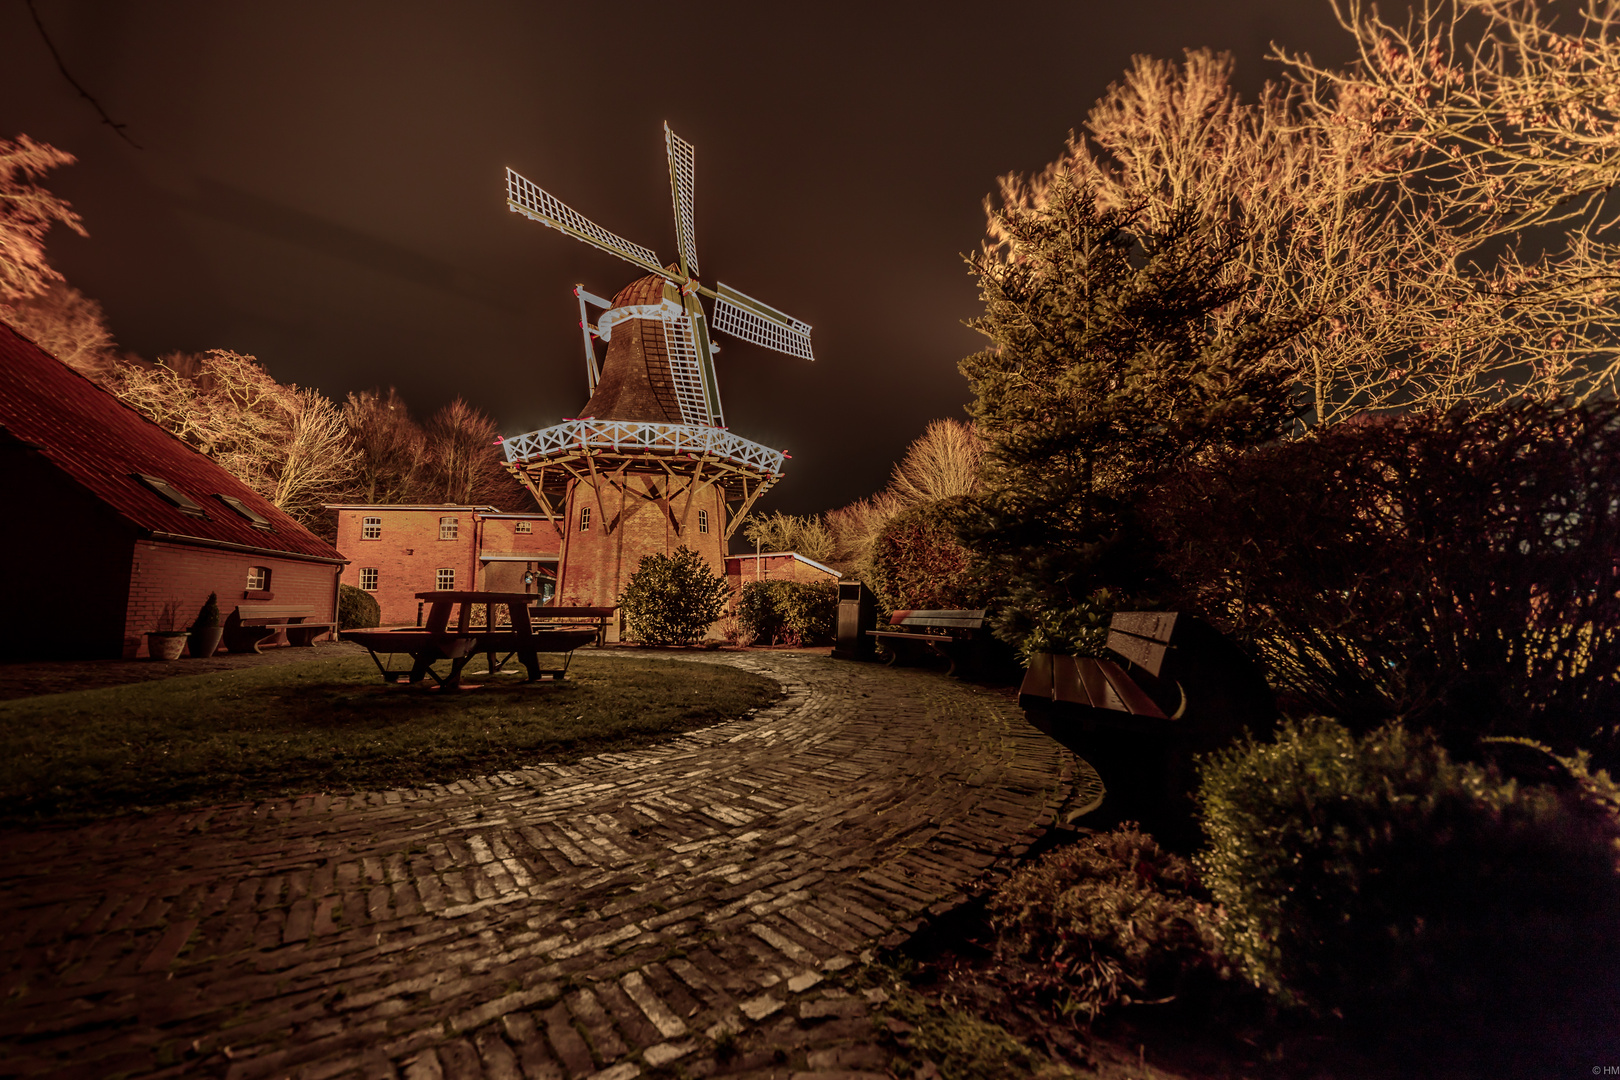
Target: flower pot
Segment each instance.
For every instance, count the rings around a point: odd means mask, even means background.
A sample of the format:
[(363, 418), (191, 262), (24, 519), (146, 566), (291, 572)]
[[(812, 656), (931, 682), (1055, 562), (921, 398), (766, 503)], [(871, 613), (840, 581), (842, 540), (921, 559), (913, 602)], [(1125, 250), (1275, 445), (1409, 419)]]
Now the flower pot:
[(158, 660), (174, 660), (179, 658), (185, 646), (187, 635), (187, 631), (155, 631), (146, 634), (149, 659)]
[(217, 625), (193, 630), (188, 636), (189, 653), (192, 658), (205, 658), (213, 656), (218, 650), (222, 639), (223, 627)]

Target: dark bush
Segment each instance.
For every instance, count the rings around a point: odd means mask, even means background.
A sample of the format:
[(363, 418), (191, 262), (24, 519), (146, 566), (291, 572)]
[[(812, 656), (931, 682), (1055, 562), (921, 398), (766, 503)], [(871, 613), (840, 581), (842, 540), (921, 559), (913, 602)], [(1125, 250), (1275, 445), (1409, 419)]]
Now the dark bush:
[(1240, 971), (1283, 1002), (1366, 1022), (1451, 1027), (1477, 1021), (1480, 1031), (1522, 1032), (1527, 1024), (1545, 1031), (1544, 1017), (1579, 1015), (1581, 1007), (1609, 995), (1620, 954), (1620, 876), (1616, 870), (1620, 794), (1604, 773), (1591, 774), (1582, 760), (1563, 760), (1564, 784), (1521, 786), (1491, 767), (1453, 760), (1433, 739), (1392, 724), (1360, 738), (1333, 721), (1287, 723), (1273, 743), (1248, 742), (1217, 755), (1206, 765), (1199, 797), (1209, 847), (1197, 859), (1205, 883), (1223, 910), (1222, 947)]
[(380, 605), (372, 595), (355, 587), (341, 583), (339, 591), (338, 618), (340, 630), (358, 629), (376, 627), (380, 622)]
[(192, 633), (196, 633), (221, 626), (222, 622), (221, 613), (217, 599), (217, 593), (211, 592), (199, 611), (190, 628)]
[(1088, 836), (1014, 872), (987, 900), (987, 914), (998, 935), (997, 950), (1004, 963), (1017, 970), (1017, 986), (1067, 1015), (1078, 1012), (1091, 1020), (1112, 1005), (1164, 1000), (1177, 993), (1191, 972), (1211, 970), (1215, 953), (1214, 915), (1189, 863), (1162, 850), (1151, 837), (1130, 824), (1117, 831)]
[(785, 594), (791, 582), (783, 580), (755, 580), (743, 584), (736, 611), (740, 628), (755, 644), (772, 645), (778, 643), (785, 631), (787, 601)]
[(730, 597), (730, 589), (725, 579), (696, 553), (683, 545), (671, 556), (651, 554), (644, 557), (626, 584), (618, 602), (628, 621), (630, 634), (637, 640), (654, 645), (689, 644), (701, 639), (720, 617)]
[(837, 602), (837, 586), (830, 582), (809, 583), (778, 579), (748, 582), (744, 585), (737, 609), (738, 620), (742, 629), (757, 644), (819, 645), (829, 643), (836, 628)]
[(1481, 414), (1429, 413), (1338, 426), (1313, 438), (1254, 451), (1164, 485), (1145, 506), (1169, 605), (1199, 612), (1260, 654), (1286, 708), (1338, 716), (1354, 730), (1367, 731), (1395, 717), (1441, 731), (1453, 752), (1463, 752), (1478, 735), (1523, 734), (1568, 753), (1584, 746), (1605, 766), (1615, 765), (1620, 702), (1620, 404), (1606, 402), (1581, 409), (1523, 402)]
[(969, 552), (957, 538), (955, 521), (961, 500), (948, 499), (918, 504), (891, 519), (876, 536), (862, 578), (873, 592), (881, 608), (887, 612), (902, 609), (954, 609), (978, 607), (984, 591), (968, 570)]

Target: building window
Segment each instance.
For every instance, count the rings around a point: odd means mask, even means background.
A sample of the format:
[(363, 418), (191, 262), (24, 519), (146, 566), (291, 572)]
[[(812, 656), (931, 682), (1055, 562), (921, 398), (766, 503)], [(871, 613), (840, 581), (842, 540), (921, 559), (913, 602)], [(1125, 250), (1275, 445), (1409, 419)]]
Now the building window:
[(150, 489), (182, 512), (194, 516), (202, 517), (206, 519), (207, 515), (202, 506), (168, 481), (162, 478), (147, 474), (131, 474)]
[(359, 572), (359, 588), (364, 591), (376, 591), (378, 587), (378, 568), (361, 568)]
[(217, 498), (241, 517), (249, 522), (253, 527), (269, 532), (272, 528), (270, 520), (251, 508), (241, 499), (233, 496), (222, 494), (216, 494)]
[(579, 529), (581, 531), (588, 531), (590, 527), (590, 507), (583, 507), (581, 511)]
[(519, 521), (515, 523), (515, 533), (524, 534), (532, 533), (532, 523), (528, 521)]
[(260, 566), (252, 566), (248, 568), (246, 588), (247, 591), (264, 591), (269, 589), (270, 573), (269, 568)]
[(699, 509), (698, 514), (698, 531), (706, 535), (709, 531), (709, 521), (708, 512), (703, 509)]
[(436, 587), (439, 590), (453, 590), (455, 587), (455, 570), (452, 568), (441, 568), (437, 570)]
[(458, 524), (458, 518), (453, 516), (442, 516), (439, 520), (439, 540), (453, 540), (457, 538)]
[(362, 519), (362, 538), (370, 540), (379, 539), (382, 531), (382, 518), (369, 516)]

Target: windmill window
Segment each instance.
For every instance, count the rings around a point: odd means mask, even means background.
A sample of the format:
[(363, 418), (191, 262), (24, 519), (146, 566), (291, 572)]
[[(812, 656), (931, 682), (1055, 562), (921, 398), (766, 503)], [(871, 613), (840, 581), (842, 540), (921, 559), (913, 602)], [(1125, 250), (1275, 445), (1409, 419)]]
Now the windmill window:
[(362, 518), (362, 539), (374, 540), (380, 538), (382, 529), (382, 518), (370, 516)]
[(579, 527), (579, 531), (588, 531), (590, 527), (590, 507), (583, 507), (581, 511)]
[(206, 518), (206, 512), (202, 506), (165, 479), (153, 475), (136, 473), (132, 475), (154, 492), (185, 514)]
[(361, 590), (370, 592), (377, 591), (379, 574), (378, 568), (361, 568), (359, 574), (359, 586)]
[(436, 573), (436, 588), (443, 591), (454, 590), (455, 586), (455, 570), (451, 568), (439, 568)]
[(698, 532), (706, 535), (709, 531), (709, 519), (707, 510), (701, 509), (698, 512)]
[(532, 533), (532, 523), (528, 521), (520, 521), (515, 523), (515, 533), (522, 534)]
[(249, 522), (253, 527), (266, 531), (270, 531), (272, 527), (270, 520), (250, 507), (237, 497), (218, 493), (216, 497), (238, 515)]
[(453, 540), (457, 538), (459, 518), (453, 516), (442, 516), (439, 520), (439, 540)]
[(271, 572), (268, 567), (258, 566), (250, 566), (247, 571), (246, 588), (247, 592), (261, 592), (269, 589)]

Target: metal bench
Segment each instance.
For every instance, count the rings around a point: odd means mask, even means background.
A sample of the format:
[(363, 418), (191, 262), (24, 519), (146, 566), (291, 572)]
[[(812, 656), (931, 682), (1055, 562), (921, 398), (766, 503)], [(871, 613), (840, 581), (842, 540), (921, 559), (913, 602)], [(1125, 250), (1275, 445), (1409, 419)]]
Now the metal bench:
[(335, 621), (315, 621), (319, 613), (312, 607), (304, 605), (243, 604), (236, 607), (224, 621), (222, 639), (225, 646), (231, 653), (262, 652), (262, 646), (279, 632), (284, 632), (290, 646), (311, 647), (315, 639), (335, 629)]
[(898, 610), (891, 615), (887, 629), (866, 631), (866, 635), (888, 648), (890, 665), (905, 664), (914, 658), (932, 654), (945, 660), (949, 666), (947, 674), (955, 674), (959, 665), (974, 663), (978, 646), (988, 634), (984, 627), (984, 609), (972, 610), (939, 609), (935, 610)]
[(1110, 656), (1099, 658), (1035, 654), (1019, 690), (1019, 703), (1030, 723), (1080, 755), (1096, 769), (1107, 790), (1103, 809), (1111, 820), (1138, 820), (1169, 844), (1185, 848), (1197, 842), (1190, 797), (1196, 780), (1196, 757), (1228, 745), (1247, 728), (1261, 735), (1277, 724), (1276, 702), (1258, 669), (1242, 650), (1201, 620), (1181, 613), (1119, 612), (1112, 617), (1107, 645)]

